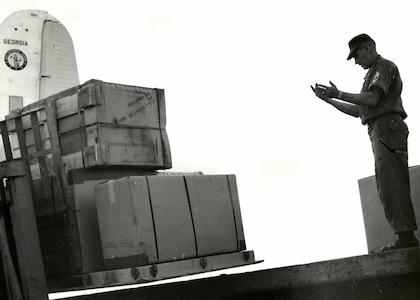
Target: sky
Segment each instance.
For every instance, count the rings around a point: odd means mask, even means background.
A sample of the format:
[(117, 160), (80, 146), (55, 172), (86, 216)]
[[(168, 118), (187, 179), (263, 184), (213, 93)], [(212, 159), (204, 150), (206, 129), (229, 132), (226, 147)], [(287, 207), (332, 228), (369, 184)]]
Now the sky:
[(311, 84), (334, 82), (340, 90), (356, 93), (360, 91), (366, 71), (347, 59), (349, 39), (360, 33), (367, 33), (375, 39), (379, 54), (397, 63), (404, 83), (403, 104), (409, 116), (407, 120), (410, 129), (409, 146), (409, 165), (420, 165), (420, 125), (417, 83), (419, 64), (415, 58), (420, 51), (419, 39), (415, 38), (420, 24), (414, 0), (398, 5), (393, 1), (352, 1), (349, 7), (338, 1), (321, 0), (259, 1), (240, 0), (222, 1), (161, 1), (126, 0), (103, 2), (72, 0), (56, 0), (37, 1), (24, 0), (3, 2), (0, 9), (0, 21), (15, 11), (26, 9), (45, 10), (62, 22), (73, 38), (81, 83), (93, 79), (116, 83), (165, 89), (167, 125), (174, 171), (190, 172), (201, 171), (205, 174), (236, 174), (247, 248), (255, 251), (256, 258), (265, 260), (254, 269), (265, 269), (366, 254), (367, 248), (357, 180), (373, 175), (374, 165), (367, 129), (358, 119), (343, 115), (314, 96), (310, 88)]

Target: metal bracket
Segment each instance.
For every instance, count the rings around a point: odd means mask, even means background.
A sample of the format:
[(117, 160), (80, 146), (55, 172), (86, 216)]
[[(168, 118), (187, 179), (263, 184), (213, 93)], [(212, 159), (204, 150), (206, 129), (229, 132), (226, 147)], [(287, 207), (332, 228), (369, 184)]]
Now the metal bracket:
[(172, 278), (196, 274), (236, 267), (250, 265), (262, 262), (263, 261), (256, 261), (254, 255), (254, 251), (243, 251), (195, 258), (162, 263), (158, 263), (149, 265), (132, 267), (133, 268), (110, 270), (91, 273), (83, 275), (83, 281), (84, 288), (95, 288), (152, 282)]
[(150, 266), (150, 274), (153, 275), (151, 276), (155, 278), (156, 277), (158, 272), (158, 268), (156, 264), (154, 264)]

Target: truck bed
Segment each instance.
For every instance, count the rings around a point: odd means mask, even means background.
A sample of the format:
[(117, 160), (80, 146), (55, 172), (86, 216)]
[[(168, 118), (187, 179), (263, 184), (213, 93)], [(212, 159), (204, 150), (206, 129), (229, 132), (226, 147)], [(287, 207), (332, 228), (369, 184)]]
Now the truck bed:
[(352, 299), (392, 299), (411, 300), (420, 299), (420, 247), (383, 253), (378, 253), (306, 264), (235, 274), (171, 283), (148, 286), (69, 298), (75, 300), (89, 300), (98, 299), (102, 300), (115, 299), (123, 300), (146, 299), (262, 299), (318, 300), (335, 299), (341, 300)]

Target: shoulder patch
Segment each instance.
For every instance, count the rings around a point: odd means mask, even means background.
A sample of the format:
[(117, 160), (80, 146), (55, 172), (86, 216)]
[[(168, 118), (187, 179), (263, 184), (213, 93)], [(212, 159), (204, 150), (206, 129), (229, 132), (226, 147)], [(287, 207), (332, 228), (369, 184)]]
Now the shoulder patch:
[(373, 78), (372, 83), (376, 83), (378, 81), (380, 74), (377, 70)]

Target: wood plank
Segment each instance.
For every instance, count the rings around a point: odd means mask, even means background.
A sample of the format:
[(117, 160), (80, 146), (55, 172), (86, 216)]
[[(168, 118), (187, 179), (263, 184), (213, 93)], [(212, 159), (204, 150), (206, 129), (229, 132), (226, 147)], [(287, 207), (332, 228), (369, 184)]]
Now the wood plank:
[(1, 135), (2, 135), (3, 148), (5, 152), (5, 157), (7, 161), (11, 161), (13, 158), (10, 141), (9, 134), (6, 121), (1, 121), (0, 124)]
[(157, 93), (158, 103), (159, 109), (158, 107), (159, 115), (159, 123), (161, 128), (166, 128), (166, 105), (165, 94), (163, 89), (156, 89)]
[[(52, 188), (50, 182), (48, 169), (45, 155), (41, 155), (37, 157), (43, 188), (42, 192), (44, 197), (53, 201), (52, 196), (51, 190)], [(38, 118), (36, 112), (31, 113), (31, 120), (35, 144), (36, 152), (38, 153), (44, 150), (42, 141)]]
[(18, 139), (21, 156), (24, 162), (23, 164), (25, 176), (26, 176), (28, 181), (31, 193), (31, 195), (35, 200), (37, 196), (33, 184), (33, 180), (30, 168), (30, 164), (27, 151), (25, 133), (22, 126), (22, 121), (20, 117), (16, 117), (15, 120), (17, 137)]
[(27, 175), (26, 174), (26, 165), (25, 167), (26, 162), (22, 160), (12, 160), (14, 161), (10, 161), (0, 162), (0, 178), (23, 176)]
[(54, 102), (51, 101), (46, 104), (45, 109), (46, 114), (47, 118), (47, 123), (53, 162), (53, 167), (59, 183), (58, 186), (61, 194), (67, 206), (71, 208), (70, 202), (68, 198), (67, 191), (67, 180), (64, 166), (62, 160), (61, 149), (60, 145), (57, 131), (56, 110)]
[(33, 200), (30, 185), (27, 177), (16, 177), (9, 178), (11, 195), (13, 202), (9, 207), (12, 221), (14, 239), (16, 243), (16, 249), (18, 256), (18, 260), (20, 272), (25, 299), (48, 299), (48, 294), (46, 280), (38, 236), (37, 225), (32, 202)]
[[(0, 245), (1, 261), (3, 268), (0, 268), (1, 271), (4, 272), (6, 284), (6, 288), (7, 292), (10, 288), (11, 293), (15, 299), (19, 300), (23, 299), (22, 294), (21, 287), (20, 289), (17, 273), (14, 266), (12, 257), (9, 246), (9, 242), (7, 236), (7, 232), (4, 219), (2, 214), (0, 214)], [(1, 181), (0, 185), (3, 189), (3, 184)]]

